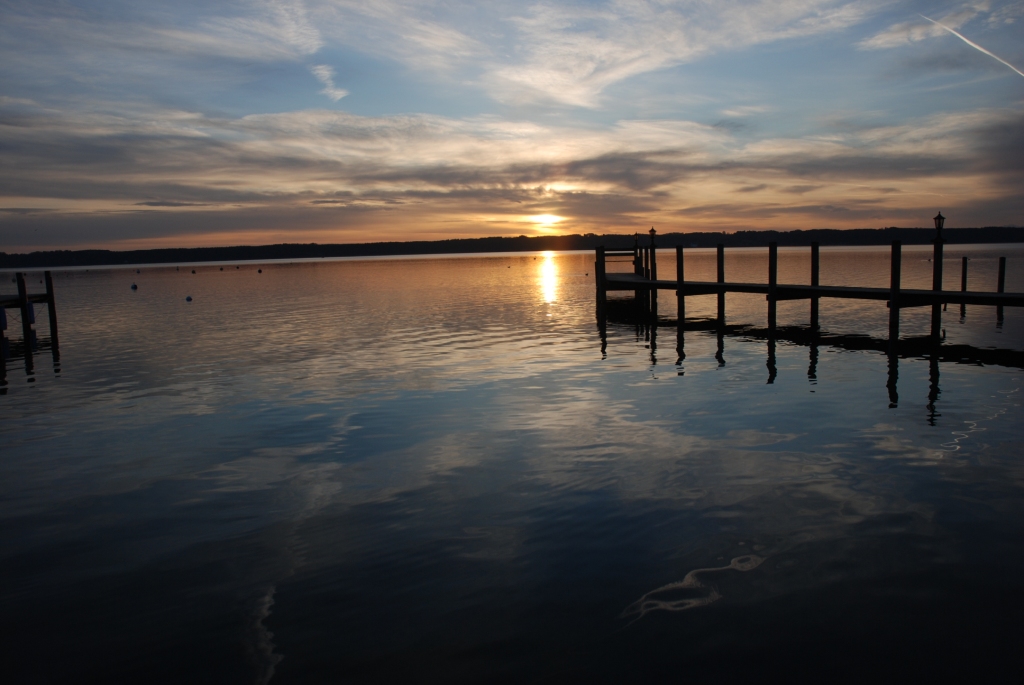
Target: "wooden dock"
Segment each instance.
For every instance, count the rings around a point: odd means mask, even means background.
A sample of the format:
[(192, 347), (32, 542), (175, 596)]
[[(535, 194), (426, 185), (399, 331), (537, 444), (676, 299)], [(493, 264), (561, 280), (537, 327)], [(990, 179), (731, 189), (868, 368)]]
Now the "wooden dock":
[[(660, 290), (674, 291), (678, 301), (678, 319), (681, 325), (685, 317), (685, 300), (687, 296), (718, 295), (717, 323), (725, 326), (726, 293), (764, 294), (766, 299), (768, 330), (776, 328), (776, 302), (805, 299), (810, 301), (810, 329), (818, 330), (819, 301), (823, 298), (835, 298), (885, 301), (889, 309), (891, 340), (899, 339), (899, 311), (905, 307), (932, 306), (931, 336), (940, 336), (942, 308), (948, 304), (960, 304), (962, 314), (966, 305), (988, 305), (997, 307), (997, 320), (1002, 321), (1004, 307), (1024, 307), (1024, 293), (1005, 293), (1006, 257), (1000, 257), (996, 291), (967, 291), (967, 258), (962, 259), (961, 290), (942, 290), (943, 244), (940, 214), (936, 219), (936, 234), (933, 257), (933, 288), (929, 290), (901, 288), (902, 250), (900, 240), (892, 243), (890, 288), (879, 288), (819, 285), (819, 245), (811, 243), (810, 285), (777, 283), (778, 251), (776, 243), (769, 243), (768, 283), (727, 282), (725, 275), (725, 247), (717, 245), (717, 281), (685, 281), (683, 247), (676, 246), (676, 280), (659, 279), (657, 269), (656, 232), (651, 228), (649, 246), (640, 246), (638, 234), (632, 250), (611, 250), (597, 247), (595, 267), (598, 318), (602, 318), (607, 304), (606, 294), (610, 291), (633, 291), (638, 309), (642, 316), (657, 318), (657, 295)], [(627, 260), (633, 265), (632, 273), (609, 272), (606, 265)]]
[(7, 309), (19, 310), (20, 314), (26, 370), (31, 374), (34, 366), (33, 353), (38, 344), (34, 327), (36, 322), (34, 304), (47, 304), (50, 332), (51, 350), (55, 365), (59, 363), (59, 347), (57, 318), (52, 275), (50, 271), (44, 271), (45, 293), (29, 293), (25, 273), (16, 273), (17, 295), (0, 295), (0, 375), (0, 382), (6, 373), (6, 360), (11, 356), (10, 343), (7, 337), (8, 320)]

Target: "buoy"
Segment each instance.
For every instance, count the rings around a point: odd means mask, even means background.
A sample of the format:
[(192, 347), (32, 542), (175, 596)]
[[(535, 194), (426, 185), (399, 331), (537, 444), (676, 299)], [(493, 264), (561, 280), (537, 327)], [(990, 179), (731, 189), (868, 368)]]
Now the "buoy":
[(193, 274), (197, 273), (196, 272), (194, 269), (190, 272)]
[(262, 269), (258, 269), (258, 273), (262, 273)]
[(186, 298), (186, 302), (191, 302), (193, 298), (191, 296), (187, 296)]
[(240, 268), (239, 266), (236, 266), (236, 270)]
[(140, 274), (141, 272), (138, 268), (136, 271), (137, 274)]
[(220, 271), (223, 271), (223, 267), (220, 267)]
[(138, 289), (138, 287), (134, 282), (131, 286), (131, 289), (134, 291)]

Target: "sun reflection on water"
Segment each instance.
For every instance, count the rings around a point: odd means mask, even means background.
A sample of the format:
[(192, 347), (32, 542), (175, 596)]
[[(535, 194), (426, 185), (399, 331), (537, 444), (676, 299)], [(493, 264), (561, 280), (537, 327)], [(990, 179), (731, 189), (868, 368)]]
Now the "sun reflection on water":
[(541, 294), (546, 303), (551, 303), (555, 302), (557, 298), (558, 282), (558, 272), (553, 252), (545, 252), (541, 254), (544, 258), (540, 265), (540, 272), (539, 276), (540, 280)]

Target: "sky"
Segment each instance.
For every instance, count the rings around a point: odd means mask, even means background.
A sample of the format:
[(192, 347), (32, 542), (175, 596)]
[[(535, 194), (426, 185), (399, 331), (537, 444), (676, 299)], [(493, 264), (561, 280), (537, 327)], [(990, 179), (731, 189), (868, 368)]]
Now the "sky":
[(1024, 224), (1024, 1), (938, 2), (863, 0), (525, 2), (366, 0), (175, 0), (0, 0), (0, 250), (179, 247), (297, 242), (334, 243), (518, 235), (734, 230), (928, 226), (939, 209), (950, 227)]

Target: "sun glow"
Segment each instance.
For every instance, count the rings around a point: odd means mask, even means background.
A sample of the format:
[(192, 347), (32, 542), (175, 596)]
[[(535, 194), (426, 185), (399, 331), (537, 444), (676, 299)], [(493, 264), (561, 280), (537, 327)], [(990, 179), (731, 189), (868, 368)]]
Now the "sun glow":
[(554, 256), (552, 252), (544, 252), (542, 256), (544, 258), (540, 265), (539, 281), (543, 300), (547, 303), (551, 303), (555, 302), (557, 298), (558, 280), (558, 273), (557, 266), (554, 260)]
[(565, 220), (565, 217), (551, 214), (542, 214), (540, 215), (534, 215), (529, 217), (529, 220), (537, 224), (542, 228), (549, 228)]

